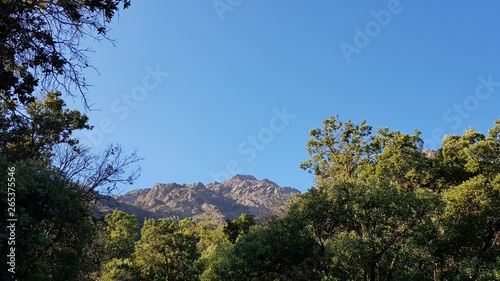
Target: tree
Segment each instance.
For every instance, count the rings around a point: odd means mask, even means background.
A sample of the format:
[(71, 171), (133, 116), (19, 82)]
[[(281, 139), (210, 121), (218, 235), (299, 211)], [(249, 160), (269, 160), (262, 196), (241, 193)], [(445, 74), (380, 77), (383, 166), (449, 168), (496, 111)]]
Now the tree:
[[(98, 222), (93, 216), (92, 207), (97, 199), (108, 194), (120, 183), (131, 183), (137, 178), (139, 170), (134, 170), (129, 177), (124, 174), (126, 169), (140, 159), (135, 152), (129, 156), (124, 156), (120, 145), (111, 145), (101, 153), (91, 154), (90, 149), (78, 145), (78, 140), (72, 135), (75, 130), (90, 129), (87, 116), (76, 110), (69, 110), (61, 98), (62, 93), (82, 97), (85, 107), (89, 108), (85, 92), (88, 84), (82, 74), (84, 69), (91, 67), (87, 55), (91, 50), (80, 44), (82, 39), (91, 37), (98, 40), (107, 39), (107, 27), (121, 6), (126, 9), (130, 4), (129, 0), (57, 1), (22, 1), (2, 0), (0, 4), (0, 103), (0, 162), (5, 172), (7, 166), (14, 167), (20, 172), (16, 178), (16, 195), (19, 224), (17, 229), (18, 269), (15, 280), (91, 280), (101, 254), (94, 242), (100, 239)], [(5, 260), (4, 235), (2, 239), (2, 266), (6, 265)], [(7, 271), (3, 269), (1, 274), (5, 275)], [(2, 219), (2, 226), (6, 220)]]
[(369, 126), (364, 122), (359, 126), (340, 122), (336, 116), (324, 121), (323, 130), (316, 129), (311, 132), (313, 137), (308, 143), (312, 159), (303, 163), (302, 167), (316, 174), (316, 187), (296, 197), (283, 217), (273, 220), (267, 225), (252, 227), (248, 233), (241, 235), (237, 220), (227, 222), (225, 232), (233, 243), (220, 244), (212, 255), (208, 256), (201, 280), (498, 280), (500, 270), (500, 140), (500, 119), (486, 136), (470, 128), (461, 136), (447, 136), (440, 149), (430, 154), (423, 150), (424, 145), (417, 130), (411, 135), (380, 128), (375, 135), (371, 135)]
[[(89, 255), (99, 255), (99, 251), (89, 251), (97, 248), (89, 244), (100, 236), (96, 232), (99, 226), (92, 222), (94, 214), (92, 208), (97, 199), (107, 195), (121, 183), (132, 183), (137, 177), (140, 170), (134, 170), (129, 176), (125, 175), (125, 169), (140, 160), (136, 153), (124, 157), (123, 149), (118, 145), (111, 145), (99, 154), (92, 154), (90, 149), (79, 146), (77, 140), (72, 135), (75, 130), (88, 129), (86, 116), (77, 111), (68, 109), (58, 93), (48, 93), (45, 98), (28, 103), (25, 115), (7, 109), (5, 103), (0, 103), (0, 157), (10, 166), (25, 170), (20, 175), (22, 188), (16, 196), (22, 202), (18, 205), (23, 221), (31, 226), (24, 230), (37, 239), (20, 235), (18, 239), (27, 245), (25, 249), (27, 253), (37, 252), (37, 255), (28, 255), (22, 268), (31, 268), (29, 275), (18, 275), (19, 280), (66, 280), (82, 278), (87, 269), (95, 270), (100, 266), (92, 263), (101, 261), (99, 257)], [(67, 250), (64, 255), (80, 263), (72, 269), (58, 268), (64, 262), (62, 240)], [(57, 241), (43, 238), (57, 230)], [(55, 277), (55, 272), (60, 269), (66, 273)], [(75, 233), (83, 237), (74, 238)], [(79, 244), (72, 247), (71, 243)], [(84, 264), (85, 270), (80, 271)]]
[[(365, 123), (360, 126), (340, 122), (336, 116), (324, 121), (323, 130), (316, 129), (311, 132), (312, 138), (307, 144), (312, 159), (303, 163), (301, 167), (315, 173), (317, 182), (316, 191), (308, 191), (291, 209), (311, 214), (311, 230), (317, 242), (327, 245), (325, 251), (332, 256), (331, 275), (341, 279), (350, 278), (359, 274), (358, 279), (448, 280), (458, 278), (486, 279), (494, 275), (498, 267), (500, 232), (498, 217), (500, 218), (498, 185), (500, 169), (500, 121), (496, 121), (494, 126), (486, 136), (470, 128), (461, 136), (449, 136), (444, 139), (442, 147), (430, 155), (425, 153), (419, 131), (409, 135), (387, 129), (378, 129), (376, 135), (371, 136)], [(332, 203), (323, 204), (326, 199)]]
[(411, 189), (428, 188), (436, 188), (434, 180), (436, 175), (435, 168), (435, 159), (427, 157), (423, 148), (424, 144), (419, 131), (415, 130), (412, 135), (405, 134), (398, 131), (392, 131), (387, 128), (377, 129), (377, 134), (371, 138), (370, 145), (372, 148), (373, 158), (371, 162), (363, 164), (360, 168), (360, 178), (366, 182), (373, 181), (382, 181), (399, 187)]
[(372, 127), (366, 124), (364, 119), (360, 125), (355, 125), (348, 119), (344, 124), (337, 115), (323, 121), (323, 129), (318, 128), (311, 130), (310, 134), (312, 138), (307, 142), (308, 152), (311, 156), (310, 160), (301, 163), (300, 167), (315, 175), (318, 184), (327, 181), (337, 183), (357, 178), (358, 174), (358, 167), (363, 164), (372, 160), (372, 148), (370, 144), (371, 134)]
[(73, 146), (69, 145), (59, 145), (54, 147), (50, 161), (51, 165), (63, 172), (66, 178), (85, 187), (85, 200), (93, 205), (98, 199), (109, 199), (109, 196), (121, 185), (125, 184), (132, 185), (136, 179), (140, 176), (141, 167), (130, 167), (143, 159), (134, 151), (127, 156), (123, 148), (120, 144), (109, 144), (106, 148), (97, 153), (93, 153), (89, 147), (78, 145)]
[(488, 134), (484, 135), (472, 129), (465, 131), (463, 136), (449, 136), (445, 138), (441, 149), (437, 151), (436, 158), (440, 164), (440, 188), (445, 206), (441, 215), (437, 220), (439, 231), (432, 248), (436, 261), (435, 275), (443, 279), (455, 277), (487, 280), (499, 269), (497, 258), (500, 254), (500, 184), (500, 120), (497, 120), (493, 128), (489, 130)]
[(249, 233), (244, 236), (234, 244), (230, 243), (220, 245), (216, 250), (215, 254), (208, 259), (205, 270), (201, 276), (201, 280), (317, 280), (320, 275), (318, 268), (318, 261), (315, 254), (319, 249), (308, 232), (303, 226), (303, 217), (288, 214), (283, 217), (270, 222), (265, 226), (258, 226), (250, 229)]
[(141, 238), (136, 244), (134, 255), (135, 262), (140, 269), (142, 277), (149, 281), (178, 280), (198, 280), (199, 270), (195, 265), (197, 260), (200, 256), (197, 246), (199, 239), (191, 225), (193, 222), (189, 219), (182, 220), (178, 223), (166, 218), (162, 219), (147, 219), (141, 231)]
[(98, 40), (107, 39), (108, 25), (118, 11), (120, 6), (126, 8), (131, 5), (129, 0), (57, 1), (26, 1), (4, 0), (0, 2), (0, 61), (2, 66), (0, 70), (0, 97), (14, 111), (19, 105), (27, 105), (36, 99), (35, 90), (40, 85), (42, 92), (50, 92), (60, 88), (67, 94), (74, 94), (73, 89), (83, 96), (85, 106), (87, 104), (84, 92), (88, 84), (82, 74), (83, 70), (90, 67), (87, 55), (89, 49), (82, 46), (81, 41), (86, 38), (92, 38)]
[(480, 175), (493, 176), (500, 172), (500, 120), (496, 120), (494, 128), (490, 129), (487, 136), (476, 131), (472, 128), (464, 132), (463, 136), (452, 135), (446, 137), (443, 141), (442, 148), (438, 150), (436, 157), (441, 162), (441, 168), (440, 172), (441, 178), (441, 182), (448, 186), (455, 186), (475, 176)]
[[(339, 189), (348, 190), (349, 198), (346, 203), (348, 209), (346, 222), (343, 230), (334, 233), (326, 243), (331, 256), (331, 274), (339, 279), (352, 278), (364, 280), (390, 280), (407, 279), (398, 277), (398, 272), (405, 272), (400, 268), (408, 257), (403, 254), (404, 248), (408, 248), (410, 243), (418, 234), (421, 229), (432, 223), (432, 216), (434, 211), (439, 203), (438, 197), (432, 195), (432, 193), (421, 191), (416, 192), (382, 183), (373, 182), (369, 184), (363, 183), (334, 186), (331, 189)], [(333, 196), (331, 203), (335, 205), (340, 203)]]
[(200, 280), (206, 281), (227, 280), (239, 280), (241, 281), (249, 279), (241, 273), (242, 264), (234, 258), (233, 252), (234, 244), (226, 240), (226, 243), (222, 243), (216, 246), (211, 253), (203, 258), (204, 265), (204, 269), (200, 276)]
[(111, 214), (107, 214), (104, 219), (106, 224), (104, 232), (104, 249), (103, 258), (100, 263), (101, 266), (100, 271), (101, 276), (99, 280), (104, 281), (138, 280), (140, 277), (140, 270), (131, 257), (135, 250), (135, 242), (139, 235), (139, 222), (136, 215), (130, 215), (122, 211), (115, 210)]
[(27, 106), (26, 116), (6, 109), (5, 104), (0, 103), (0, 120), (4, 122), (0, 123), (0, 150), (11, 164), (27, 159), (39, 161), (45, 165), (54, 167), (61, 171), (69, 180), (87, 186), (89, 193), (93, 193), (104, 186), (108, 185), (106, 191), (100, 190), (107, 195), (119, 184), (130, 184), (138, 178), (140, 171), (139, 167), (126, 176), (125, 172), (129, 166), (141, 160), (135, 151), (129, 155), (125, 155), (122, 147), (118, 144), (110, 144), (102, 151), (94, 155), (89, 148), (78, 144), (78, 139), (72, 135), (76, 130), (92, 129), (88, 124), (88, 117), (76, 110), (70, 110), (62, 99), (60, 91), (47, 94), (43, 99), (37, 99)]
[(426, 156), (423, 149), (423, 142), (418, 131), (414, 131), (413, 135), (404, 134), (398, 131), (392, 131), (387, 128), (378, 129), (376, 134), (372, 135), (372, 127), (363, 120), (360, 125), (355, 125), (349, 119), (345, 123), (340, 121), (338, 115), (323, 121), (323, 129), (314, 129), (310, 132), (311, 138), (307, 143), (308, 152), (311, 156), (310, 160), (301, 163), (300, 167), (315, 175), (318, 186), (325, 184), (335, 184), (360, 180), (367, 182), (374, 181), (381, 181), (407, 188), (414, 188), (430, 187), (436, 172), (434, 160)]
[(67, 108), (65, 103), (61, 98), (61, 92), (50, 92), (40, 99), (36, 99), (27, 105), (25, 114), (18, 113), (9, 109), (8, 104), (4, 102), (0, 102), (0, 118), (2, 122), (0, 126), (0, 150), (7, 158), (12, 163), (25, 159), (39, 160), (46, 164), (50, 163), (53, 148), (58, 145), (67, 144), (74, 147), (79, 141), (71, 135), (77, 130), (92, 129), (88, 124), (88, 117), (76, 110), (71, 110)]
[[(26, 160), (19, 162), (14, 167), (0, 154), (0, 171), (7, 171), (8, 166), (15, 168), (15, 217), (17, 221), (15, 225), (15, 239), (16, 269), (14, 280), (77, 280), (88, 272), (87, 262), (89, 258), (87, 249), (91, 244), (96, 232), (96, 226), (91, 217), (88, 206), (82, 198), (83, 194), (81, 186), (68, 181), (61, 172), (47, 167), (37, 162)], [(7, 247), (7, 236), (1, 235), (0, 242), (1, 280), (8, 280), (7, 262), (6, 257), (11, 246)], [(2, 209), (7, 210), (7, 188), (0, 189)], [(0, 226), (5, 230), (7, 221), (6, 212), (2, 212)], [(7, 173), (3, 172), (0, 176), (2, 182), (7, 183)]]
[(250, 214), (242, 214), (236, 219), (232, 221), (226, 218), (226, 224), (224, 227), (224, 232), (228, 238), (230, 242), (234, 243), (244, 235), (248, 233), (251, 227), (255, 225), (255, 220), (254, 215)]
[(136, 215), (130, 215), (122, 211), (116, 210), (112, 213), (105, 216), (106, 228), (105, 244), (106, 260), (117, 259), (123, 259), (130, 258), (134, 251), (134, 244), (139, 235), (139, 222)]
[(139, 268), (137, 266), (131, 259), (125, 258), (127, 259), (113, 259), (107, 262), (103, 266), (103, 273), (99, 280), (102, 281), (136, 281), (141, 280)]
[(480, 175), (446, 191), (443, 196), (446, 206), (443, 213), (439, 219), (440, 234), (437, 239), (434, 253), (437, 263), (436, 273), (446, 279), (455, 276), (472, 276), (476, 279), (490, 270), (491, 266), (495, 264), (500, 253), (500, 174), (492, 179)]

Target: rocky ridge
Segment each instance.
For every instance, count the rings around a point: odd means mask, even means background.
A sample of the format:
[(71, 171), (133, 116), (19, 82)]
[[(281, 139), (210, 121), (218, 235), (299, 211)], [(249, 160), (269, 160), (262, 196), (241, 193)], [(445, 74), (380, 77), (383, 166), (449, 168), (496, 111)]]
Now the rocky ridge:
[(268, 179), (258, 180), (250, 175), (236, 175), (222, 183), (216, 182), (205, 185), (199, 182), (194, 184), (180, 184), (174, 183), (162, 184), (158, 183), (151, 188), (133, 190), (125, 194), (115, 197), (116, 202), (108, 202), (104, 212), (109, 212), (114, 209), (118, 209), (138, 215), (141, 220), (147, 217), (160, 218), (167, 217), (179, 219), (190, 217), (197, 219), (210, 218), (215, 220), (234, 219), (243, 213), (256, 215), (277, 214), (283, 213), (294, 195), (301, 192), (295, 188), (281, 187)]

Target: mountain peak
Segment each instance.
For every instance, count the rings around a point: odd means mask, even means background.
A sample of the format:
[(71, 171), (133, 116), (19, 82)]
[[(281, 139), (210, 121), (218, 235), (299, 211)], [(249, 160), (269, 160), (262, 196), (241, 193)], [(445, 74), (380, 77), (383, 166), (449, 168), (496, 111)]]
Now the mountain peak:
[(235, 175), (228, 180), (234, 180), (234, 179), (243, 181), (246, 180), (257, 181), (257, 180), (254, 176), (246, 174), (242, 175), (243, 174), (237, 174)]

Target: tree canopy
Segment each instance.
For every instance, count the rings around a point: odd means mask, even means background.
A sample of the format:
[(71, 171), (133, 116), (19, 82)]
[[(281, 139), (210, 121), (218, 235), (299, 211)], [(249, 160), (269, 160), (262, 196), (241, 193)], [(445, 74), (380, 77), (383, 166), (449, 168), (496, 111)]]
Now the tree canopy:
[(312, 129), (308, 148), (311, 159), (301, 164), (302, 168), (316, 175), (316, 187), (297, 197), (284, 216), (272, 221), (267, 225), (253, 228), (232, 245), (224, 244), (219, 247), (202, 276), (204, 280), (500, 280), (500, 246), (499, 201), (500, 161), (499, 139), (500, 120), (496, 122), (486, 136), (470, 128), (463, 136), (454, 135), (445, 137), (441, 148), (436, 151), (426, 151), (418, 130), (411, 135), (383, 128), (372, 134), (370, 126), (364, 121), (358, 126), (350, 121), (342, 122), (335, 116), (324, 121), (322, 129)]
[[(0, 278), (4, 280), (96, 280), (102, 259), (101, 242), (103, 225), (94, 208), (97, 200), (108, 195), (119, 183), (131, 183), (137, 178), (139, 170), (133, 170), (129, 176), (126, 172), (130, 166), (140, 160), (136, 153), (126, 156), (120, 145), (111, 145), (99, 153), (92, 152), (90, 148), (81, 146), (74, 134), (78, 130), (92, 129), (85, 114), (67, 107), (62, 95), (83, 97), (84, 105), (88, 108), (86, 93), (88, 83), (82, 73), (85, 68), (93, 68), (86, 54), (91, 50), (82, 44), (83, 39), (91, 37), (98, 40), (107, 39), (108, 25), (121, 8), (127, 8), (131, 2), (127, 0), (58, 1), (23, 1), (1, 0), (0, 6), (0, 164), (2, 181), (10, 184), (1, 189), (1, 203), (5, 211), (10, 206), (9, 218), (16, 218), (9, 226), (15, 227), (15, 245), (6, 234), (0, 234), (1, 269)], [(7, 270), (7, 251), (16, 252), (16, 266), (12, 272)], [(6, 230), (7, 214), (2, 211), (2, 228)], [(6, 171), (12, 171), (8, 179)]]
[(106, 39), (109, 24), (121, 7), (126, 8), (130, 6), (130, 0), (50, 1), (29, 1), (1, 0), (0, 5), (0, 60), (3, 64), (0, 68), (0, 96), (12, 109), (18, 104), (25, 105), (34, 101), (37, 96), (35, 90), (40, 86), (40, 92), (51, 92), (59, 89), (70, 95), (82, 94), (85, 102), (85, 91), (88, 83), (82, 73), (84, 69), (91, 67), (88, 57), (89, 49), (81, 44), (82, 39), (90, 37), (99, 40)]

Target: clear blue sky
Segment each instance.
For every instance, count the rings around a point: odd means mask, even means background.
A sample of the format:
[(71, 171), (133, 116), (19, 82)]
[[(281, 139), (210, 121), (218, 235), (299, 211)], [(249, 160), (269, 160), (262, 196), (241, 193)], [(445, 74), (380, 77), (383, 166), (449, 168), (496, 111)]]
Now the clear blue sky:
[(281, 185), (294, 187), (304, 191), (313, 186), (312, 176), (299, 168), (300, 162), (307, 160), (306, 143), (311, 129), (321, 126), (322, 120), (338, 113), (342, 120), (350, 119), (358, 124), (363, 118), (375, 128), (385, 127), (410, 133), (416, 128), (422, 132), (428, 148), (438, 148), (444, 134), (460, 134), (471, 126), (485, 133), (500, 116), (500, 3), (496, 1), (326, 1), (265, 1), (261, 0), (179, 1), (136, 1), (113, 23), (111, 36), (117, 40), (116, 48), (106, 42), (88, 42), (96, 52), (91, 55), (91, 62), (101, 73), (88, 72), (91, 85), (89, 97), (98, 111), (88, 112), (96, 131), (81, 139), (98, 150), (111, 142), (119, 142), (129, 152), (136, 148), (144, 160), (140, 163), (142, 174), (137, 183), (121, 190), (150, 187), (159, 182), (208, 183), (235, 172), (253, 175), (259, 179), (267, 178)]

